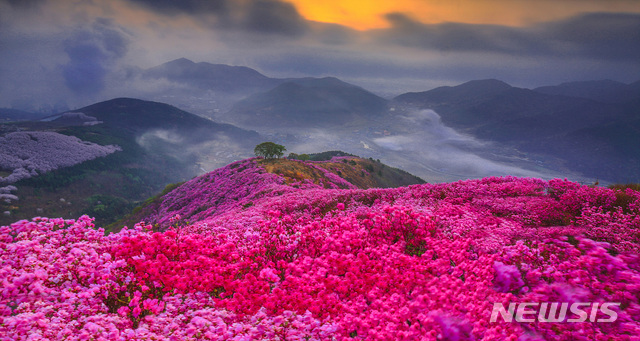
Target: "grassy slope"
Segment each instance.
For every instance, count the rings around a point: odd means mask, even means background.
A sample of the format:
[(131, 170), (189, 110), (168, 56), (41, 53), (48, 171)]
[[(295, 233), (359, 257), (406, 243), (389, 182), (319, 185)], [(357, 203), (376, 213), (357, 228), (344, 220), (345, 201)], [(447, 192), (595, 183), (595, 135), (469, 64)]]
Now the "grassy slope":
[[(357, 187), (362, 189), (373, 188), (382, 188), (399, 187), (413, 184), (424, 183), (423, 180), (408, 173), (385, 165), (379, 162), (374, 161), (357, 157), (350, 157), (347, 159), (341, 159), (333, 161), (318, 162), (314, 162), (315, 165), (323, 168), (339, 176)], [(264, 160), (258, 161), (267, 172), (277, 174), (283, 176), (288, 183), (309, 179), (317, 183), (325, 179), (324, 175), (316, 169), (296, 160), (278, 159), (280, 160)]]

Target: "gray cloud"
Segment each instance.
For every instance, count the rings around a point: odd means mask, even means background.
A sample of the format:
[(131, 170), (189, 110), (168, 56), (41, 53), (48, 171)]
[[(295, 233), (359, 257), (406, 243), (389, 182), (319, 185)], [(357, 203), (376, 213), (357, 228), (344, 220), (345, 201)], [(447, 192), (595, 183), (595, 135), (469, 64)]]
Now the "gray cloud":
[(506, 52), (517, 51), (519, 46), (529, 39), (522, 33), (507, 27), (491, 25), (478, 25), (454, 23), (434, 24), (424, 24), (416, 21), (403, 14), (397, 13), (392, 13), (385, 16), (392, 26), (388, 29), (380, 30), (375, 33), (383, 42), (412, 47), (444, 51), (487, 51)]
[(133, 3), (138, 4), (156, 12), (167, 15), (187, 14), (217, 30), (238, 30), (261, 34), (278, 34), (288, 36), (299, 36), (308, 31), (308, 23), (298, 12), (292, 4), (276, 0), (251, 0), (242, 2), (226, 0), (127, 0)]
[(63, 74), (67, 87), (73, 91), (80, 94), (92, 95), (101, 91), (104, 87), (104, 79), (107, 73), (107, 69), (103, 64), (106, 60), (103, 50), (96, 44), (88, 42), (83, 42), (67, 41), (65, 50), (70, 58), (69, 63), (63, 66)]
[(162, 129), (148, 131), (137, 137), (136, 142), (142, 147), (149, 150), (159, 151), (174, 158), (179, 161), (194, 167), (194, 175), (208, 172), (232, 162), (254, 156), (251, 150), (235, 141), (223, 133), (201, 135), (195, 138), (201, 142), (193, 142), (194, 135), (186, 136), (180, 133), (174, 131)]
[(343, 45), (357, 42), (360, 34), (358, 31), (351, 29), (347, 27), (335, 24), (318, 23), (314, 23), (309, 26), (312, 27), (312, 32), (315, 38), (318, 42), (329, 45)]
[(0, 0), (0, 4), (5, 3), (6, 3), (12, 6), (12, 7), (26, 9), (31, 9), (44, 2), (46, 1), (44, 0)]
[(183, 13), (195, 15), (208, 14), (214, 13), (219, 14), (227, 12), (229, 7), (227, 0), (127, 0), (133, 3), (139, 4), (152, 10), (167, 14), (172, 14)]
[(411, 172), (429, 181), (437, 182), (500, 175), (532, 176), (550, 178), (552, 174), (544, 174), (529, 170), (518, 165), (511, 165), (480, 156), (480, 152), (492, 149), (490, 144), (460, 133), (442, 123), (440, 117), (435, 111), (427, 110), (414, 112), (406, 112), (398, 115), (398, 119), (405, 128), (405, 132), (397, 132), (391, 135), (372, 139), (373, 143), (379, 147), (380, 158), (386, 160), (391, 164)]
[(128, 41), (123, 33), (108, 20), (98, 19), (91, 28), (79, 32), (63, 42), (64, 50), (69, 58), (69, 62), (62, 66), (62, 73), (67, 87), (78, 95), (96, 95), (105, 88), (105, 80), (115, 62), (126, 54)]
[(592, 13), (539, 27), (543, 34), (543, 38), (561, 48), (556, 48), (557, 53), (564, 55), (567, 50), (569, 55), (580, 56), (589, 56), (595, 58), (609, 60), (640, 61), (640, 14)]
[(334, 128), (330, 131), (319, 129), (297, 129), (295, 133), (298, 139), (286, 138), (282, 135), (274, 138), (276, 142), (285, 145), (288, 151), (300, 154), (305, 153), (312, 153), (323, 150), (340, 150), (357, 155), (381, 160), (386, 164), (405, 170), (430, 182), (446, 182), (464, 179), (503, 175), (531, 176), (535, 177), (552, 178), (558, 174), (542, 173), (526, 168), (535, 166), (524, 162), (516, 163), (505, 160), (492, 160), (483, 156), (494, 147), (489, 143), (458, 132), (442, 123), (439, 115), (431, 110), (396, 112), (396, 127), (389, 127), (388, 135), (354, 133), (348, 129), (343, 131)]
[(454, 23), (432, 24), (424, 24), (416, 21), (403, 14), (391, 13), (386, 16), (393, 27), (377, 31), (372, 34), (379, 42), (429, 50), (451, 52), (479, 52), (496, 53), (517, 56), (535, 56), (581, 58), (592, 58), (608, 60), (624, 60), (635, 61), (640, 60), (640, 14), (591, 13), (559, 21), (540, 24), (528, 27), (515, 27)]
[(244, 27), (254, 32), (269, 33), (275, 33), (287, 35), (299, 35), (305, 33), (308, 29), (306, 21), (297, 11), (294, 6), (288, 3), (270, 0), (259, 0), (251, 2), (248, 8), (244, 22)]
[[(180, 57), (206, 62), (250, 66), (270, 77), (335, 76), (389, 97), (408, 91), (424, 91), (440, 85), (453, 85), (473, 79), (498, 78), (516, 86), (531, 87), (577, 80), (612, 79), (628, 83), (636, 81), (640, 72), (640, 15), (591, 13), (559, 21), (520, 27), (450, 23), (432, 25), (418, 22), (403, 14), (389, 14), (390, 28), (362, 32), (338, 25), (306, 21), (289, 2), (273, 0), (123, 0), (114, 2), (98, 0), (66, 1), (42, 0), (0, 0), (0, 106), (9, 105), (18, 99), (23, 103), (52, 104), (64, 100), (71, 106), (79, 106), (116, 96), (133, 96), (152, 93), (155, 89), (176, 87), (174, 83), (143, 85), (130, 70), (149, 68)], [(129, 20), (144, 11), (138, 20)]]

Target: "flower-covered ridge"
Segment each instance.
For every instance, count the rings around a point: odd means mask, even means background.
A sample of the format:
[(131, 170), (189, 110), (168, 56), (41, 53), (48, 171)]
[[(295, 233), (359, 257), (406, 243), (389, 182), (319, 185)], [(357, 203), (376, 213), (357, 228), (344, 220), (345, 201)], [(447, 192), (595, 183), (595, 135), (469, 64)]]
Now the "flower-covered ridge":
[(69, 136), (54, 132), (27, 131), (29, 132), (12, 132), (0, 137), (0, 170), (9, 170), (10, 174), (4, 178), (0, 176), (0, 185), (13, 183), (21, 180), (49, 172), (59, 168), (71, 166), (79, 163), (108, 155), (122, 150), (120, 146), (112, 145), (103, 146), (82, 140), (74, 136)]
[[(107, 235), (86, 216), (75, 220), (36, 218), (0, 228), (0, 333), (9, 339), (128, 340), (393, 340), (632, 340), (640, 334), (640, 231), (640, 193), (631, 189), (617, 190), (579, 185), (569, 181), (503, 177), (386, 189), (354, 189), (333, 178), (336, 190), (312, 181), (292, 181), (265, 171), (255, 159), (241, 161), (189, 181), (164, 196), (158, 209), (135, 227)], [(615, 322), (604, 322), (592, 318), (580, 323), (490, 321), (495, 302), (506, 306), (523, 302), (596, 303), (617, 302)], [(588, 316), (607, 317), (589, 306), (584, 310)]]

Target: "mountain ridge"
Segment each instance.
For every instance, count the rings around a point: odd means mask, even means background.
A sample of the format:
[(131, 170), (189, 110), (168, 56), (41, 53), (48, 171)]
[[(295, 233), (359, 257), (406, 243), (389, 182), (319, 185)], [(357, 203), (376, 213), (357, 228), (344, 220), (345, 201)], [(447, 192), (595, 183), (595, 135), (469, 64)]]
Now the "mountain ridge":
[[(640, 167), (640, 153), (630, 148), (619, 147), (636, 143), (634, 136), (640, 129), (638, 122), (638, 113), (640, 109), (640, 94), (621, 103), (600, 100), (598, 96), (571, 96), (508, 86), (498, 81), (486, 80), (470, 82), (453, 87), (442, 87), (427, 91), (400, 95), (393, 99), (393, 103), (408, 110), (412, 108), (436, 110), (445, 124), (484, 140), (491, 141), (514, 147), (519, 151), (563, 160), (565, 166), (574, 171), (614, 182), (635, 182), (640, 181), (637, 171)], [(609, 84), (595, 81), (595, 85)], [(576, 83), (571, 83), (568, 87), (573, 89)], [(608, 127), (605, 131), (600, 127)]]
[(93, 104), (74, 111), (87, 113), (108, 125), (136, 133), (150, 129), (176, 129), (188, 135), (193, 135), (191, 131), (211, 130), (213, 132), (223, 132), (241, 134), (244, 138), (258, 139), (258, 133), (253, 131), (247, 131), (229, 124), (216, 122), (188, 112), (169, 104), (132, 98), (121, 97)]
[(387, 101), (380, 97), (360, 87), (345, 82), (333, 77), (323, 78), (305, 78), (287, 81), (267, 91), (251, 95), (235, 104), (230, 111), (220, 116), (225, 120), (245, 127), (275, 127), (279, 126), (302, 127), (328, 126), (338, 124), (347, 124), (359, 119), (373, 118), (381, 116), (387, 110)]
[[(634, 85), (634, 83), (627, 84), (620, 82), (609, 80), (595, 80), (591, 81), (585, 81), (567, 82), (552, 86), (545, 86), (532, 89), (537, 92), (554, 95), (559, 95), (590, 99), (606, 103), (621, 103), (630, 102), (636, 100), (640, 97), (640, 87)], [(640, 83), (639, 81), (635, 83)]]
[(194, 84), (200, 89), (224, 92), (233, 92), (242, 90), (246, 87), (253, 88), (262, 88), (268, 86), (272, 86), (278, 83), (278, 79), (267, 77), (254, 69), (244, 66), (234, 66), (223, 64), (216, 64), (205, 62), (196, 63), (186, 58), (181, 58), (144, 70), (142, 73), (143, 77), (152, 78), (165, 78), (171, 81), (187, 84)]
[[(253, 196), (240, 189), (245, 187), (252, 188), (256, 182), (266, 182), (280, 186), (276, 191), (286, 191), (290, 189), (352, 189), (393, 188), (425, 183), (425, 181), (402, 170), (385, 165), (379, 162), (354, 156), (335, 156), (325, 161), (303, 161), (292, 159), (266, 159), (254, 158), (238, 161), (191, 180), (186, 184), (169, 185), (161, 194), (147, 200), (144, 204), (134, 209), (131, 214), (121, 220), (110, 225), (108, 230), (116, 230), (143, 220), (162, 229), (168, 228), (171, 220), (163, 217), (172, 217), (177, 214), (185, 221), (200, 219), (207, 215), (245, 205), (250, 205), (254, 201), (260, 199), (262, 194), (271, 195), (266, 189)], [(180, 202), (173, 200), (185, 186), (194, 190)], [(196, 200), (202, 204), (195, 206), (188, 200)], [(215, 203), (215, 207), (210, 205), (206, 209), (202, 208), (207, 203)], [(229, 193), (239, 193), (230, 198)], [(185, 207), (193, 207), (189, 209), (181, 209)]]

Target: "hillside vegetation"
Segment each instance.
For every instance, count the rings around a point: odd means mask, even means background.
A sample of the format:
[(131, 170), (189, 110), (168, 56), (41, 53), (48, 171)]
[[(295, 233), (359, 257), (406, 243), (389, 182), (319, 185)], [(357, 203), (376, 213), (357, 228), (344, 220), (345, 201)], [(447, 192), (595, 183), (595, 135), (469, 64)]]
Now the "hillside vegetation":
[[(278, 182), (291, 188), (358, 189), (399, 187), (424, 183), (421, 179), (401, 170), (390, 167), (378, 162), (353, 156), (335, 156), (325, 161), (304, 161), (284, 159), (254, 159), (240, 163), (235, 163), (208, 174), (210, 180), (202, 185), (197, 191), (179, 204), (173, 201), (176, 195), (176, 186), (169, 186), (159, 195), (148, 200), (122, 220), (108, 226), (110, 230), (117, 230), (123, 226), (131, 226), (140, 221), (157, 224), (157, 228), (163, 229), (169, 226), (168, 220), (162, 218), (170, 208), (182, 207), (180, 214), (182, 219), (190, 220), (210, 214), (212, 209), (217, 210), (229, 203), (248, 205), (252, 205), (251, 196), (243, 190), (236, 196), (230, 196), (233, 188), (242, 187), (250, 188), (255, 177), (275, 178)], [(314, 154), (324, 156), (345, 153), (337, 152)], [(198, 206), (193, 202), (204, 202)], [(195, 205), (199, 207), (187, 209)]]
[[(76, 110), (51, 116), (43, 121), (14, 123), (0, 126), (0, 132), (9, 131), (0, 138), (0, 189), (4, 186), (2, 178), (19, 181), (13, 184), (18, 188), (9, 195), (17, 196), (19, 200), (0, 200), (0, 225), (35, 216), (56, 216), (68, 218), (88, 214), (96, 218), (96, 223), (105, 226), (121, 218), (144, 200), (158, 193), (168, 184), (187, 180), (203, 172), (203, 163), (221, 166), (237, 159), (247, 157), (242, 151), (249, 151), (259, 138), (259, 134), (229, 125), (216, 123), (166, 104), (127, 98), (117, 98)], [(237, 148), (228, 148), (227, 143), (233, 143)]]
[[(74, 340), (98, 339), (255, 340), (390, 340), (394, 339), (449, 340), (631, 340), (640, 333), (640, 192), (630, 188), (613, 189), (584, 186), (569, 181), (506, 177), (392, 188), (360, 189), (329, 171), (359, 170), (365, 161), (348, 158), (316, 163), (283, 160), (276, 162), (253, 159), (242, 160), (168, 189), (143, 210), (143, 222), (109, 235), (95, 229), (89, 216), (73, 220), (36, 218), (0, 228), (3, 294), (0, 298), (0, 334)], [(531, 322), (490, 321), (492, 309), (497, 302), (505, 307), (525, 302), (556, 302), (568, 313), (555, 321), (539, 323), (534, 314)], [(566, 307), (576, 302), (589, 302), (578, 311), (568, 311)], [(609, 314), (599, 306), (614, 301)]]

